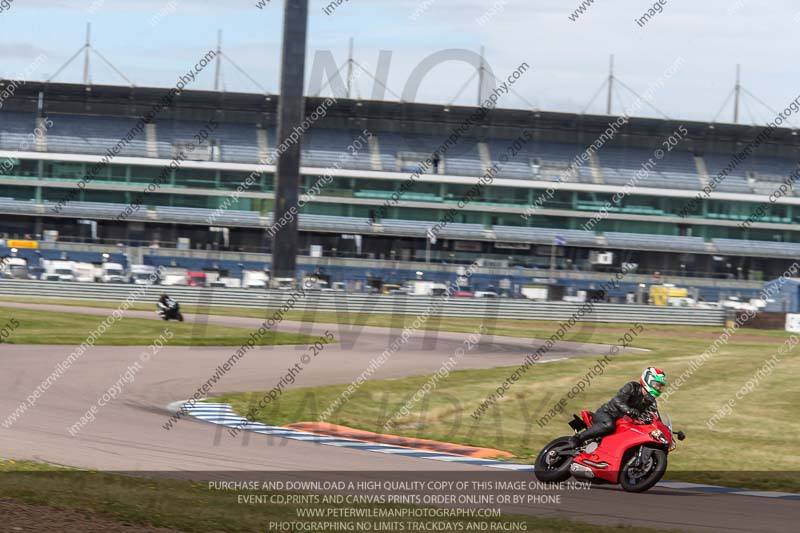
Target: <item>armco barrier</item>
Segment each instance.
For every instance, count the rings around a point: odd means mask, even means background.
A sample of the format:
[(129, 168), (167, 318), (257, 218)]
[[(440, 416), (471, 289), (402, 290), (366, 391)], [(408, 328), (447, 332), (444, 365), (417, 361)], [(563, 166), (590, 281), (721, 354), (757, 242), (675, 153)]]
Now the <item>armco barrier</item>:
[[(347, 294), (342, 292), (306, 290), (306, 297), (297, 302), (295, 309), (321, 312), (398, 314), (411, 315), (421, 314), (439, 301), (441, 316), (468, 317), (495, 317), (501, 319), (568, 320), (583, 304), (562, 302), (537, 302), (513, 299), (480, 299), (452, 297), (441, 303), (441, 298), (392, 295)], [(697, 309), (621, 304), (594, 304), (592, 313), (587, 314), (587, 320), (602, 322), (702, 325), (724, 325), (725, 311), (716, 309)], [(217, 306), (234, 306), (252, 308), (279, 309), (288, 295), (287, 291), (255, 289), (205, 288), (172, 286), (152, 286), (138, 302), (155, 302), (160, 292), (167, 292), (181, 303)], [(79, 283), (13, 280), (0, 280), (0, 296), (14, 296), (40, 298), (60, 298), (103, 301), (123, 301), (138, 286), (123, 284)]]

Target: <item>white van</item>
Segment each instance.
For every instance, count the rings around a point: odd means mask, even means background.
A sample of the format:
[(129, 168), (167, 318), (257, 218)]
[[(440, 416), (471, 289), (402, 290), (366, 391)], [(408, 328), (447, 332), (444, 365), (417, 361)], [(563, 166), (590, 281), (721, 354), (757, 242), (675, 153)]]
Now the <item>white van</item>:
[[(75, 281), (75, 275), (74, 262), (70, 261), (56, 260), (42, 260), (44, 271), (41, 277), (42, 280), (61, 281), (66, 281), (70, 282)], [(92, 276), (93, 274), (93, 267), (92, 269)]]

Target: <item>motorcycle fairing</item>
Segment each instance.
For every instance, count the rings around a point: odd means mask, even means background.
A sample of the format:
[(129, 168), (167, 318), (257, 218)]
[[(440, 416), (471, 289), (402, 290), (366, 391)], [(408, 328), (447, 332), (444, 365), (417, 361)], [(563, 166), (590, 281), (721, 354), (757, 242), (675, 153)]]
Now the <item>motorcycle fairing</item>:
[[(598, 447), (590, 453), (582, 452), (575, 457), (573, 461), (591, 469), (594, 473), (596, 479), (615, 484), (619, 483), (619, 473), (622, 466), (622, 458), (629, 449), (645, 444), (653, 444), (668, 446), (672, 438), (668, 428), (659, 419), (655, 419), (652, 424), (636, 424), (628, 416), (616, 420), (616, 427), (613, 433), (602, 438)], [(668, 442), (666, 443), (656, 442), (650, 434), (655, 429), (660, 430)], [(591, 426), (592, 412), (582, 411), (580, 416), (587, 426)]]

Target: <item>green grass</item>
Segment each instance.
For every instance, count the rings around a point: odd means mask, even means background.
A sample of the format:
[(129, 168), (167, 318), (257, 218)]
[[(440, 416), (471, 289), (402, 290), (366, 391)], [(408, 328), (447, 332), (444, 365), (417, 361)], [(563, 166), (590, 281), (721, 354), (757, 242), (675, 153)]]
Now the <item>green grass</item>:
[[(800, 347), (781, 357), (780, 365), (753, 392), (737, 402), (733, 412), (709, 430), (705, 422), (749, 380), (765, 359), (771, 358), (788, 335), (784, 332), (745, 329), (734, 335), (706, 364), (699, 368), (662, 409), (670, 413), (677, 429), (687, 432), (687, 438), (671, 456), (668, 478), (757, 489), (800, 492), (800, 457), (794, 453), (800, 423), (794, 404), (800, 395)], [(584, 408), (595, 409), (610, 398), (624, 382), (637, 378), (644, 366), (658, 365), (674, 379), (687, 369), (692, 358), (700, 354), (721, 335), (721, 327), (646, 326), (646, 331), (634, 340), (634, 346), (652, 350), (648, 353), (637, 353), (614, 357), (602, 376), (595, 378), (586, 393), (568, 403), (564, 413), (541, 429), (535, 422), (591, 368), (593, 359), (574, 359), (536, 366), (514, 385), (506, 397), (476, 423), (468, 416), (514, 368), (452, 372), (396, 429), (397, 434), (505, 449), (517, 455), (517, 460), (531, 462), (542, 445), (555, 436), (570, 432), (566, 422), (572, 413)], [(427, 380), (426, 376), (396, 380), (366, 382), (330, 421), (368, 430), (381, 430), (384, 423)], [(338, 397), (346, 385), (284, 391), (279, 403), (261, 413), (261, 420), (268, 423), (287, 423), (312, 420)], [(398, 328), (410, 323), (414, 317), (375, 314), (291, 311), (285, 319)], [(559, 326), (552, 321), (498, 320), (483, 323), (492, 334), (529, 338), (548, 338)], [(628, 331), (630, 325), (584, 324), (569, 332), (565, 340), (613, 344)], [(479, 324), (475, 319), (445, 318), (429, 320), (423, 328), (473, 333)], [(267, 310), (227, 307), (209, 307), (201, 310), (209, 314), (263, 318)], [(37, 302), (81, 306), (115, 307), (118, 303), (63, 300), (36, 300)], [(243, 414), (250, 407), (250, 393), (223, 396)], [(453, 354), (439, 354), (442, 361)]]
[[(223, 531), (236, 532), (266, 531), (269, 521), (297, 520), (296, 510), (303, 506), (290, 504), (276, 505), (247, 505), (238, 503), (237, 496), (241, 494), (278, 494), (266, 491), (234, 491), (210, 490), (207, 483), (159, 478), (145, 478), (62, 468), (37, 462), (0, 460), (0, 497), (35, 505), (45, 505), (63, 508), (86, 509), (120, 522), (174, 528), (189, 532)], [(525, 523), (528, 531), (560, 533), (656, 533), (653, 529), (589, 525), (556, 518), (538, 518), (505, 516), (499, 519), (479, 519), (483, 521)], [(467, 519), (449, 519), (446, 521), (467, 524)], [(314, 507), (325, 508), (339, 507), (335, 505), (319, 504)], [(348, 505), (353, 508), (364, 508), (376, 506)], [(386, 505), (381, 508), (399, 508)]]
[[(397, 315), (360, 312), (333, 312), (312, 310), (291, 310), (284, 314), (284, 320), (335, 324), (401, 328), (412, 323), (416, 317), (408, 315)], [(482, 322), (493, 335), (533, 338), (550, 337), (558, 326), (557, 322), (520, 319), (493, 319)], [(573, 329), (564, 340), (581, 342), (616, 343), (618, 338), (617, 332), (626, 332), (629, 326), (621, 326), (608, 329), (607, 324), (585, 323)], [(205, 314), (213, 316), (232, 316), (250, 318), (267, 318), (272, 312), (267, 309), (220, 306), (200, 306), (188, 304), (181, 304), (181, 310), (186, 314)], [(117, 308), (121, 302), (114, 301), (80, 300), (60, 298), (45, 298), (13, 297), (0, 295), (0, 301), (26, 303), (61, 305), (72, 307), (86, 307), (110, 309)], [(421, 329), (473, 333), (481, 323), (475, 319), (469, 319), (449, 317), (433, 317), (425, 323)], [(143, 311), (153, 311), (155, 305), (146, 303), (136, 303), (129, 309)], [(648, 330), (661, 331), (668, 335), (675, 331), (673, 326), (649, 326)], [(718, 331), (719, 327), (697, 327), (692, 330), (701, 332)], [(780, 336), (780, 332), (760, 332), (766, 335)]]
[[(757, 489), (800, 492), (800, 457), (795, 452), (800, 425), (796, 412), (796, 400), (800, 395), (800, 347), (780, 357), (780, 365), (749, 394), (738, 400), (731, 414), (709, 429), (705, 422), (754, 375), (765, 359), (777, 354), (778, 347), (789, 335), (778, 331), (743, 330), (699, 369), (660, 408), (671, 415), (675, 428), (685, 431), (687, 438), (670, 457), (669, 479)], [(402, 418), (391, 433), (506, 450), (518, 456), (513, 460), (532, 463), (539, 449), (552, 438), (572, 432), (566, 423), (579, 409), (595, 409), (612, 397), (623, 383), (637, 378), (644, 366), (657, 365), (674, 378), (686, 370), (692, 358), (702, 353), (722, 333), (719, 327), (648, 326), (633, 344), (652, 351), (614, 356), (602, 375), (594, 378), (586, 393), (568, 401), (564, 412), (541, 428), (536, 422), (592, 368), (597, 358), (578, 358), (535, 366), (477, 421), (469, 415), (517, 367), (454, 371), (447, 378), (439, 380), (434, 390), (412, 408), (410, 415)], [(383, 433), (383, 426), (429, 379), (424, 376), (403, 379), (366, 382), (326, 421)], [(259, 413), (258, 420), (272, 425), (313, 420), (339, 397), (346, 385), (286, 390), (278, 402)], [(549, 337), (557, 326), (548, 322), (498, 321), (493, 332), (507, 335)], [(573, 336), (569, 339), (613, 344), (630, 328), (626, 325), (598, 324)], [(219, 395), (214, 401), (230, 402), (238, 413), (247, 413), (252, 400), (264, 392)], [(443, 318), (441, 329), (475, 332), (475, 321)], [(453, 354), (430, 354), (443, 361)]]
[[(210, 325), (197, 326), (187, 322), (181, 323), (173, 321), (167, 322), (156, 320), (140, 319), (123, 316), (121, 319), (114, 321), (96, 341), (96, 345), (149, 345), (168, 328), (173, 332), (173, 336), (169, 341), (169, 346), (237, 346), (248, 340), (251, 329)], [(75, 313), (65, 313), (18, 308), (0, 307), (0, 328), (15, 321), (19, 324), (2, 342), (12, 344), (30, 344), (79, 345), (106, 320), (107, 316)], [(260, 345), (313, 343), (315, 339), (306, 335), (270, 331), (257, 340)]]

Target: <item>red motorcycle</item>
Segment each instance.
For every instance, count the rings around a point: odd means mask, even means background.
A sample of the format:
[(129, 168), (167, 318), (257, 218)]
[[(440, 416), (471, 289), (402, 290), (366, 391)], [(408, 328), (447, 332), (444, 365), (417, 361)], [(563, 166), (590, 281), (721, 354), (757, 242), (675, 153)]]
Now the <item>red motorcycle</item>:
[[(561, 482), (572, 476), (577, 479), (600, 483), (620, 484), (626, 492), (644, 492), (656, 484), (662, 477), (667, 467), (667, 455), (677, 447), (676, 439), (682, 441), (686, 435), (680, 431), (673, 433), (670, 418), (666, 415), (662, 416), (654, 412), (651, 421), (639, 421), (626, 416), (616, 421), (616, 431), (598, 440), (592, 440), (577, 449), (570, 445), (568, 436), (560, 437), (549, 443), (537, 456), (534, 469), (537, 479), (543, 482)], [(580, 418), (575, 414), (569, 424), (576, 433), (591, 426), (593, 413), (583, 410)]]

